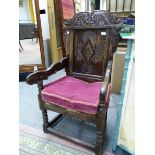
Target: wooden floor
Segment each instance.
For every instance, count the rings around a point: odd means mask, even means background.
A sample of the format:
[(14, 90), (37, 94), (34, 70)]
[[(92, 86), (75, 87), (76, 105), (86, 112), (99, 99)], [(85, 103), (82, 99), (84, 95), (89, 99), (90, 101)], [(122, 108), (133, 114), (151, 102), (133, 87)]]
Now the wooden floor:
[[(44, 144), (44, 146), (45, 148), (47, 144), (49, 149), (50, 149), (49, 145), (53, 145), (58, 148), (56, 149), (61, 149), (65, 150), (61, 155), (65, 154), (65, 151), (68, 151), (68, 155), (95, 155), (93, 151), (86, 149), (83, 147), (75, 144), (71, 142), (60, 138), (56, 136), (51, 134), (47, 134), (43, 133), (43, 131), (39, 129), (36, 129), (34, 128), (21, 125), (20, 126), (20, 134), (24, 134), (24, 137), (26, 137), (30, 139), (32, 138), (36, 140), (37, 140), (38, 143), (42, 141)], [(20, 150), (22, 153), (20, 154), (24, 154), (23, 153), (23, 149), (27, 154), (26, 155), (32, 154), (32, 149), (30, 149), (31, 147), (37, 152), (38, 149), (40, 151), (39, 154), (40, 155), (46, 155), (43, 153), (45, 153), (45, 149), (41, 148), (36, 148), (40, 146), (38, 145), (37, 147), (32, 147), (32, 146), (19, 143), (23, 146), (22, 147), (29, 147), (26, 149), (23, 148), (22, 149), (20, 145), (21, 150)], [(103, 155), (113, 155), (115, 154), (105, 151), (104, 150)], [(47, 152), (48, 152), (47, 150), (46, 151)], [(50, 151), (52, 151), (51, 149)], [(47, 155), (47, 153), (46, 154)]]
[[(23, 39), (25, 40), (20, 40), (20, 42), (22, 46), (22, 48), (20, 46), (19, 49), (20, 47), (19, 56), (19, 65), (32, 64), (41, 64), (41, 56), (40, 51), (39, 40), (37, 43), (35, 38), (34, 40), (33, 38), (33, 42), (32, 39)], [(22, 49), (23, 48), (23, 51)]]

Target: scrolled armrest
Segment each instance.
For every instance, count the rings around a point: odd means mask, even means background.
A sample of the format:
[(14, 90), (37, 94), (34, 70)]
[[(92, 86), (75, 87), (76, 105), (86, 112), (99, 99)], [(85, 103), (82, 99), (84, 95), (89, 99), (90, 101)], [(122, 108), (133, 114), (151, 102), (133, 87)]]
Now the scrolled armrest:
[(27, 76), (26, 81), (29, 85), (31, 85), (35, 84), (39, 81), (46, 80), (48, 77), (49, 76), (57, 72), (58, 71), (59, 71), (64, 68), (68, 66), (68, 57), (63, 58), (60, 62), (59, 62), (52, 64), (47, 70), (41, 71), (37, 71), (33, 73), (31, 73), (31, 74)]

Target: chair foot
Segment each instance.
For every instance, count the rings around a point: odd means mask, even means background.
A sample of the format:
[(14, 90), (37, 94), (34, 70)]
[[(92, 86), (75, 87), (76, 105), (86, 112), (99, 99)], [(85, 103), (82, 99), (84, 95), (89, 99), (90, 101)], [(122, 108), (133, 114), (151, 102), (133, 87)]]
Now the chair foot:
[(43, 120), (43, 131), (46, 133), (48, 133), (48, 130), (47, 129), (49, 126), (48, 118), (47, 111), (48, 110), (44, 109), (42, 110)]
[(43, 123), (43, 129), (44, 133), (49, 133), (49, 131), (47, 129), (47, 125), (46, 127)]
[(95, 155), (103, 155), (103, 147), (101, 146), (102, 147), (98, 147), (95, 152)]
[(96, 155), (102, 155), (103, 153), (103, 132), (99, 131), (97, 133), (97, 138), (95, 150)]

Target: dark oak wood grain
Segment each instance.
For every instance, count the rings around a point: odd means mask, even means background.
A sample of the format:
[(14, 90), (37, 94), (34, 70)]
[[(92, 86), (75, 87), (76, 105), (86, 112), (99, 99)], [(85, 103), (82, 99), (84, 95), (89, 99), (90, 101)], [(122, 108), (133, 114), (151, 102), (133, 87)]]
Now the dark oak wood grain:
[[(105, 101), (106, 92), (111, 78), (111, 72), (112, 58), (117, 46), (120, 39), (119, 32), (122, 24), (122, 20), (114, 15), (107, 11), (95, 11), (91, 13), (87, 12), (78, 13), (71, 19), (64, 21), (64, 27), (65, 33), (64, 42), (67, 56), (59, 62), (54, 64), (48, 69), (44, 71), (40, 71), (33, 73), (27, 77), (27, 83), (31, 85), (37, 83), (39, 92), (38, 97), (40, 109), (42, 110), (43, 118), (43, 128), (44, 132), (51, 133), (58, 135), (72, 141), (80, 142), (84, 146), (89, 147), (91, 146), (81, 142), (74, 138), (72, 138), (57, 132), (52, 129), (49, 129), (50, 126), (55, 124), (60, 121), (63, 116), (68, 116), (85, 121), (96, 124), (97, 130), (97, 135), (96, 144), (93, 149), (97, 155), (101, 155), (103, 152), (104, 132), (106, 124), (107, 112)], [(67, 75), (75, 77), (84, 80), (88, 82), (103, 81), (102, 87), (99, 96), (99, 105), (98, 110), (96, 114), (91, 114), (61, 107), (57, 105), (43, 101), (41, 97), (41, 92), (44, 87), (43, 84), (43, 80), (48, 78), (48, 77), (61, 69), (65, 67)], [(60, 115), (50, 122), (48, 121), (47, 110), (51, 110), (60, 113)]]
[(94, 114), (94, 115), (82, 112), (76, 111), (71, 109), (67, 109), (53, 104), (46, 102), (45, 104), (44, 102), (44, 107), (49, 110), (57, 111), (57, 112), (67, 116), (71, 116), (71, 117), (87, 121), (88, 122), (96, 123), (96, 114)]
[[(83, 12), (76, 14), (73, 18), (68, 20), (64, 20), (64, 28), (68, 34), (65, 38), (64, 43), (65, 41), (67, 46), (66, 49), (69, 53), (69, 75), (79, 78), (88, 82), (101, 81), (103, 81), (107, 65), (108, 60), (112, 59), (113, 54), (115, 51), (120, 40), (119, 30), (120, 30), (122, 24), (122, 20), (119, 18), (111, 14), (110, 12), (106, 11), (95, 11), (91, 13), (87, 12)], [(68, 46), (70, 48), (68, 49), (67, 49)], [(69, 43), (67, 42), (69, 39)]]
[(58, 71), (59, 71), (64, 68), (67, 68), (68, 64), (68, 57), (63, 58), (60, 62), (59, 62), (52, 64), (47, 70), (41, 71), (37, 71), (33, 73), (28, 76), (27, 75), (26, 82), (31, 85), (33, 84), (37, 84), (39, 80), (40, 81), (47, 79), (48, 77), (49, 76), (57, 72)]

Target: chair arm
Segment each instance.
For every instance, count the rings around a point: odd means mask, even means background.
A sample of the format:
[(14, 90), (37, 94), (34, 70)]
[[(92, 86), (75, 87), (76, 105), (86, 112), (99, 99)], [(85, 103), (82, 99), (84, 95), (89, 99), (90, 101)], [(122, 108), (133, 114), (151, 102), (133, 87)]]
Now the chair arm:
[(103, 108), (105, 107), (105, 99), (108, 86), (109, 83), (111, 78), (111, 73), (112, 61), (109, 61), (108, 64), (106, 71), (105, 77), (103, 83), (102, 82), (102, 87), (100, 93), (100, 107)]
[(105, 76), (104, 80), (102, 84), (101, 92), (102, 94), (107, 92), (106, 91), (106, 90), (111, 78), (111, 73), (112, 61), (109, 61), (107, 67)]
[(26, 80), (27, 84), (31, 85), (35, 84), (40, 81), (47, 79), (48, 77), (49, 76), (57, 72), (57, 71), (61, 71), (60, 70), (67, 67), (68, 65), (68, 57), (63, 58), (60, 62), (59, 62), (52, 64), (47, 70), (41, 71), (37, 71), (33, 73), (31, 73), (31, 74), (27, 76)]

